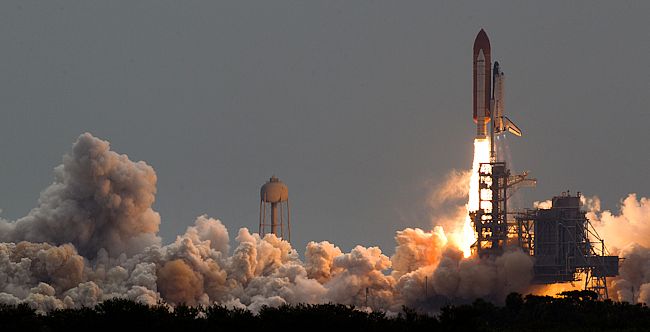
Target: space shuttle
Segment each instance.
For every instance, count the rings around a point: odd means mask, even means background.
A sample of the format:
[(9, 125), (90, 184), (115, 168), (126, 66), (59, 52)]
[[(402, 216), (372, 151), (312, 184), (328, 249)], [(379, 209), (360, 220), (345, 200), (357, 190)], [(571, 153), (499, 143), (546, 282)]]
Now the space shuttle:
[(493, 71), (493, 93), (491, 103), (491, 114), (493, 122), (492, 125), (493, 134), (496, 135), (506, 132), (510, 132), (514, 135), (521, 137), (522, 136), (522, 132), (509, 118), (504, 115), (505, 108), (504, 99), (504, 86), (505, 76), (503, 72), (501, 71), (499, 63), (495, 60)]
[[(488, 133), (492, 139), (494, 135), (509, 132), (517, 136), (522, 136), (522, 132), (509, 118), (505, 116), (504, 97), (504, 90), (505, 76), (500, 67), (499, 63), (495, 61), (494, 68), (492, 68), (491, 57), (491, 48), (489, 40), (485, 31), (481, 28), (474, 42), (473, 55), (473, 117), (474, 121), (477, 125), (477, 139), (487, 139)], [(491, 122), (489, 133), (487, 124)]]

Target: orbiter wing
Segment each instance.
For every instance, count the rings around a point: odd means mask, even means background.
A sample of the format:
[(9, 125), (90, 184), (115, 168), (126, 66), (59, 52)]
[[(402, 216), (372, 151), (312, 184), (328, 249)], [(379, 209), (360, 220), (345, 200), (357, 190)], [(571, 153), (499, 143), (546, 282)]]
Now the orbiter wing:
[(504, 116), (502, 117), (502, 121), (504, 129), (515, 135), (520, 137), (522, 136), (522, 132), (511, 120)]

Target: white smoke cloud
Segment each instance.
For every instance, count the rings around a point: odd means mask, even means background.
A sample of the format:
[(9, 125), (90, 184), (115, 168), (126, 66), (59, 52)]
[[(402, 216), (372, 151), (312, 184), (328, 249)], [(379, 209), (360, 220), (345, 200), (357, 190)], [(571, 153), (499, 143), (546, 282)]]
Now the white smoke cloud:
[(552, 205), (552, 201), (550, 200), (546, 200), (544, 201), (537, 201), (533, 202), (533, 208), (538, 209), (551, 209)]
[(441, 183), (434, 183), (429, 186), (433, 189), (428, 194), (427, 202), (429, 209), (429, 218), (431, 219), (433, 226), (438, 226), (442, 227), (451, 234), (462, 234), (463, 222), (467, 216), (467, 203), (469, 192), (469, 186), (471, 175), (471, 170), (466, 171), (452, 170), (445, 177)]
[(611, 282), (610, 288), (610, 296), (621, 301), (650, 303), (650, 249), (636, 244), (627, 247), (619, 253), (624, 259), (620, 267), (620, 275)]
[(646, 247), (650, 247), (650, 199), (644, 197), (638, 198), (636, 194), (631, 194), (621, 201), (620, 209), (620, 213), (616, 214), (608, 210), (600, 213), (600, 202), (597, 197), (589, 198), (589, 210), (587, 215), (598, 232), (605, 236), (607, 246), (616, 251), (621, 250), (631, 244), (637, 244)]
[(650, 199), (644, 197), (638, 198), (636, 194), (629, 194), (621, 203), (618, 213), (607, 210), (601, 212), (601, 205), (598, 197), (583, 197), (583, 203), (587, 210), (587, 217), (600, 236), (605, 239), (605, 242), (611, 253), (623, 258), (620, 262), (620, 275), (612, 280), (608, 287), (610, 295), (613, 299), (622, 301), (650, 303)]
[(157, 234), (161, 216), (151, 208), (155, 198), (156, 188), (156, 176), (153, 168), (143, 162), (131, 162), (126, 155), (121, 155), (109, 150), (109, 143), (86, 133), (81, 135), (73, 146), (71, 154), (63, 156), (63, 164), (54, 169), (55, 181), (40, 194), (37, 207), (30, 211), (28, 215), (11, 223), (0, 221), (0, 240), (7, 242), (29, 241), (37, 243), (44, 242), (56, 245), (71, 243), (85, 257), (94, 257), (99, 249), (105, 249), (110, 254), (128, 253), (133, 254), (141, 251), (147, 246), (160, 244), (160, 239)]
[(326, 241), (318, 243), (312, 241), (308, 243), (305, 253), (305, 267), (307, 272), (307, 276), (312, 279), (315, 279), (321, 283), (324, 283), (330, 280), (332, 276), (340, 271), (340, 269), (334, 268), (333, 265), (334, 258), (343, 255), (342, 251), (337, 247)]
[(433, 189), (429, 196), (429, 202), (432, 207), (439, 207), (448, 202), (452, 201), (466, 201), (469, 190), (469, 184), (471, 176), (471, 171), (465, 171), (453, 170), (446, 175), (442, 183), (432, 186)]
[(395, 254), (391, 259), (393, 263), (393, 275), (397, 278), (405, 274), (416, 270), (422, 267), (432, 266), (436, 266), (442, 257), (442, 251), (448, 243), (447, 238), (442, 227), (436, 226), (432, 232), (425, 232), (420, 229), (415, 229), (409, 228), (397, 232), (395, 239), (397, 243)]
[[(526, 291), (532, 277), (532, 259), (520, 251), (509, 251), (495, 259), (465, 259), (453, 240), (453, 216), (430, 231), (408, 228), (397, 232), (395, 254), (389, 258), (378, 248), (357, 246), (347, 253), (329, 242), (310, 242), (306, 247), (303, 261), (289, 243), (271, 234), (261, 237), (244, 228), (240, 229), (231, 246), (228, 230), (219, 220), (202, 215), (170, 244), (162, 245), (157, 233), (161, 217), (152, 208), (156, 191), (156, 174), (145, 162), (134, 162), (110, 150), (109, 143), (84, 133), (73, 146), (72, 151), (56, 169), (54, 183), (42, 192), (37, 206), (26, 216), (15, 221), (0, 221), (0, 303), (27, 303), (39, 311), (95, 305), (103, 300), (119, 297), (153, 305), (161, 300), (171, 304), (208, 305), (214, 303), (257, 311), (263, 306), (287, 303), (315, 303), (334, 302), (397, 311), (404, 304), (424, 310), (430, 310), (451, 301), (471, 301), (477, 297), (500, 301), (510, 291)], [(599, 220), (605, 230), (610, 223), (623, 223), (643, 232), (646, 200), (625, 203), (625, 217), (602, 213)], [(637, 289), (629, 297), (648, 298), (650, 293), (646, 272), (635, 272), (634, 264), (626, 264), (625, 277), (618, 279), (613, 287), (624, 297), (629, 284)], [(453, 200), (465, 204), (466, 173), (452, 174), (435, 199), (443, 202)], [(639, 261), (645, 261), (646, 255), (639, 251)]]

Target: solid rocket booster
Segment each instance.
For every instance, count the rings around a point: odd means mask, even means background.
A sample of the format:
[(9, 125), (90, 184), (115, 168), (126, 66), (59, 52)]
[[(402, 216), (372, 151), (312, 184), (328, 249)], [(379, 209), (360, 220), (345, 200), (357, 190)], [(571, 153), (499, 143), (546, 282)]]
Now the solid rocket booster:
[(490, 109), (491, 99), (491, 56), (490, 43), (487, 35), (482, 28), (475, 39), (473, 50), (473, 119), (477, 126), (477, 139), (483, 139), (487, 138), (487, 125), (491, 117)]

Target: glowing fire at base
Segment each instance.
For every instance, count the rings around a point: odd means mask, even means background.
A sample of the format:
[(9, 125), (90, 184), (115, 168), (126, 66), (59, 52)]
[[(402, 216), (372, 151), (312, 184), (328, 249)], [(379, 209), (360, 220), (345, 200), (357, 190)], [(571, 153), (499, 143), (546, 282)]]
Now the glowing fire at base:
[(460, 249), (463, 251), (465, 259), (471, 255), (471, 246), (476, 240), (476, 235), (472, 226), (472, 222), (468, 212), (478, 210), (479, 206), (478, 185), (478, 179), (479, 163), (490, 162), (490, 143), (489, 139), (475, 139), (474, 144), (474, 155), (473, 159), (472, 170), (469, 187), (469, 198), (466, 207), (468, 211), (462, 231), (462, 237), (460, 245)]

